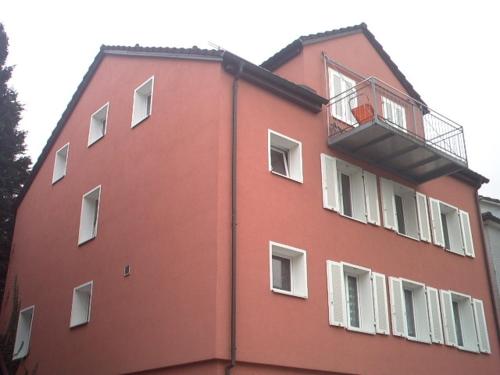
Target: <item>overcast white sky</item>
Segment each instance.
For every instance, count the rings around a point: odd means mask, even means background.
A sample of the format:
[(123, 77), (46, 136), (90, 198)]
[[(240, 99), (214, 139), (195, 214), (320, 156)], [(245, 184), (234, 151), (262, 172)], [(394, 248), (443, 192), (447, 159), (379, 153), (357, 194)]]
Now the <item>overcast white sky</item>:
[(209, 40), (253, 62), (258, 64), (301, 35), (325, 31), (364, 22), (407, 77), (429, 106), (464, 126), (470, 168), (490, 178), (491, 182), (481, 189), (482, 194), (500, 198), (500, 115), (500, 74), (500, 32), (498, 28), (499, 4), (494, 1), (479, 0), (463, 2), (455, 1), (369, 1), (313, 1), (260, 1), (188, 1), (127, 1), (28, 1), (12, 0), (2, 2), (0, 17), (11, 41), (8, 64), (16, 66), (11, 84), (18, 92), (20, 101), (25, 105), (21, 127), (29, 131), (27, 140), (29, 153), (35, 161), (89, 66), (102, 44), (184, 47), (210, 48)]

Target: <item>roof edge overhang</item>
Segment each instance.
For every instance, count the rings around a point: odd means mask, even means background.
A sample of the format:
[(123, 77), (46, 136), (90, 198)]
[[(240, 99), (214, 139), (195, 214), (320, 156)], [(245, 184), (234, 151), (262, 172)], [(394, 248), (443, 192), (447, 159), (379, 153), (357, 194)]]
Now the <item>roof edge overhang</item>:
[(488, 178), (468, 168), (461, 170), (451, 175), (452, 176), (478, 189), (484, 184), (489, 182)]
[(483, 212), (481, 216), (484, 223), (490, 222), (498, 225), (499, 227), (500, 225), (500, 218), (496, 216), (492, 213), (488, 211), (489, 212)]
[(328, 40), (358, 33), (362, 33), (367, 39), (410, 96), (416, 100), (425, 104), (419, 93), (414, 89), (412, 84), (407, 79), (374, 36), (368, 29), (367, 25), (364, 22), (357, 25), (347, 27), (320, 33), (300, 37), (262, 63), (261, 67), (271, 71), (275, 70), (300, 54), (305, 46), (322, 42)]
[(241, 78), (262, 88), (272, 93), (296, 104), (313, 113), (318, 113), (322, 111), (322, 106), (328, 103), (327, 99), (304, 87), (287, 80), (259, 66), (249, 62), (229, 52), (225, 51), (223, 57), (223, 65), (225, 70), (230, 74), (235, 75), (239, 74)]

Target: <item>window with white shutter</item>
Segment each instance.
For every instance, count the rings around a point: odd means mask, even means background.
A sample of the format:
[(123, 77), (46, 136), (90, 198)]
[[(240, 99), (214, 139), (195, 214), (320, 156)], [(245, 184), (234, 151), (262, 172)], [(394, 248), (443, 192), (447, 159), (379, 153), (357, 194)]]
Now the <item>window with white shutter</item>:
[(391, 303), (393, 318), (393, 329), (395, 335), (405, 337), (410, 340), (421, 341), (419, 342), (430, 343), (430, 330), (425, 285), (414, 281), (403, 279), (390, 278), (391, 288)]
[(327, 261), (328, 303), (329, 301), (329, 321), (331, 325), (342, 326), (353, 331), (367, 333), (371, 334), (380, 333), (388, 334), (389, 329), (387, 311), (385, 289), (385, 276), (377, 273), (373, 279), (371, 269), (342, 262)]
[(477, 323), (475, 319), (475, 315), (472, 298), (468, 295), (456, 292), (440, 290), (443, 322), (445, 337), (445, 343), (451, 346), (455, 346), (462, 350), (474, 352), (479, 352), (479, 347), (478, 336), (481, 333), (477, 331)]
[(381, 185), (382, 205), (383, 213), (384, 227), (393, 230), (397, 230), (396, 217), (396, 210), (394, 196), (394, 187), (393, 182), (384, 178), (381, 178)]
[(475, 253), (474, 248), (470, 224), (469, 215), (467, 212), (461, 210), (459, 211), (460, 219), (461, 229), (463, 240), (464, 250), (466, 256), (475, 257)]
[(402, 130), (406, 131), (407, 127), (406, 124), (406, 112), (404, 107), (397, 103), (387, 98), (382, 96), (382, 100), (383, 114), (384, 117), (390, 124), (399, 128)]
[(434, 244), (444, 247), (445, 246), (443, 230), (441, 218), (440, 206), (440, 202), (437, 200), (429, 197), (431, 216), (432, 228)]
[(356, 84), (354, 80), (344, 75), (333, 69), (329, 68), (328, 70), (329, 74), (329, 89), (330, 99), (342, 94), (344, 94), (338, 97), (339, 100), (334, 100), (334, 104), (331, 108), (331, 115), (336, 118), (350, 125), (354, 125), (356, 122), (352, 114), (351, 109), (357, 107), (357, 102), (356, 91), (354, 87)]
[(35, 306), (31, 306), (20, 310), (19, 315), (16, 333), (14, 345), (13, 356), (13, 360), (15, 360), (26, 357), (28, 355), (31, 336), (32, 324)]
[(323, 192), (323, 207), (338, 212), (344, 216), (366, 223), (367, 222), (380, 226), (377, 179), (375, 175), (345, 161), (322, 154), (321, 155), (322, 184)]
[(429, 318), (431, 334), (432, 342), (436, 343), (443, 344), (443, 335), (441, 315), (441, 311), (439, 301), (439, 294), (437, 289), (427, 286), (427, 301), (429, 314)]
[(491, 353), (489, 340), (488, 333), (484, 311), (483, 302), (478, 299), (473, 299), (473, 306), (477, 335), (479, 343), (479, 350), (484, 353)]
[(419, 229), (419, 233), (420, 239), (427, 242), (431, 242), (431, 235), (430, 231), (428, 211), (427, 200), (426, 196), (422, 193), (416, 192), (417, 209), (418, 217)]

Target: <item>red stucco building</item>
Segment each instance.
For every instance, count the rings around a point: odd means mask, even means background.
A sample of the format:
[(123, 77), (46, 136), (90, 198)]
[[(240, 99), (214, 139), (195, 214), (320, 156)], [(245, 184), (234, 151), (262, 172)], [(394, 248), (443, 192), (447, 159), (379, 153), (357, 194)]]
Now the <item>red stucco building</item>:
[(12, 308), (14, 280), (18, 286), (21, 310), (13, 356), (38, 374), (408, 374), (499, 374), (500, 352), (476, 191), (487, 179), (468, 169), (462, 127), (429, 108), (364, 24), (356, 26), (299, 38), (258, 67), (228, 52), (188, 49), (102, 46), (45, 147), (20, 198), (0, 328), (5, 331)]

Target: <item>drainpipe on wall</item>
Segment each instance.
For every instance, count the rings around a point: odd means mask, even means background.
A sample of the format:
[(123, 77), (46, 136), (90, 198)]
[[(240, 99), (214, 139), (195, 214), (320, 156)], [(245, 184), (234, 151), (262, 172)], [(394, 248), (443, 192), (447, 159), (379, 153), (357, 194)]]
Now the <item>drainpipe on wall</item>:
[(230, 325), (230, 362), (225, 369), (225, 374), (230, 375), (232, 370), (236, 365), (236, 289), (237, 254), (237, 110), (238, 88), (238, 82), (243, 69), (244, 64), (240, 63), (234, 78), (232, 88), (232, 133), (231, 156), (231, 299), (230, 308), (231, 312)]

